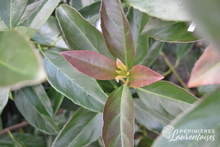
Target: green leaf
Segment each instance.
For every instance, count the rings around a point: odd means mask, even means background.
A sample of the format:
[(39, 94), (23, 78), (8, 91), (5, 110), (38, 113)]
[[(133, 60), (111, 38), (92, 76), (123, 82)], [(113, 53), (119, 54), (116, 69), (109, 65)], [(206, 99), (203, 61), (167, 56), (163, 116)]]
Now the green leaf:
[[(23, 134), (19, 133), (19, 134), (14, 133), (13, 136), (20, 140), (21, 143), (28, 147), (46, 147), (45, 141), (43, 137), (38, 136), (29, 134)], [(7, 135), (3, 135), (5, 136), (1, 136), (0, 139), (0, 146), (3, 147), (14, 147), (14, 144), (10, 137)]]
[(112, 92), (107, 101), (104, 108), (103, 117), (104, 123), (102, 135), (103, 140), (106, 147), (133, 147), (134, 145), (134, 105), (132, 96), (129, 88), (125, 85), (124, 85)]
[(61, 33), (58, 23), (55, 17), (51, 16), (50, 16), (48, 20), (45, 23), (38, 31), (32, 39), (39, 43), (44, 45), (53, 46), (61, 48), (67, 48), (68, 50), (68, 47), (64, 41), (62, 37), (60, 37)]
[(136, 87), (141, 87), (149, 85), (164, 78), (164, 77), (147, 67), (142, 65), (136, 65), (131, 68), (130, 73), (128, 76), (129, 86), (135, 87), (138, 88)]
[(200, 40), (196, 38), (192, 32), (188, 32), (187, 29), (188, 29), (188, 25), (184, 22), (168, 22), (155, 18), (151, 17), (149, 21), (144, 28), (142, 32), (142, 35), (146, 35), (158, 40), (166, 42), (176, 43), (177, 42), (192, 42)]
[(177, 60), (179, 60), (188, 54), (191, 49), (192, 49), (193, 45), (193, 43), (180, 43), (176, 44), (177, 46), (176, 45), (176, 50), (175, 55), (176, 53)]
[(88, 21), (93, 25), (95, 26), (96, 22), (100, 16), (99, 17), (100, 3), (102, 2), (98, 1), (93, 3), (92, 4), (85, 7), (79, 10), (80, 14)]
[(47, 95), (42, 85), (39, 85), (31, 87), (26, 87), (21, 89), (22, 93), (26, 96), (25, 97), (31, 106), (36, 109), (36, 111), (40, 114), (45, 115), (49, 117), (52, 117), (53, 115), (53, 111), (52, 106), (50, 100)]
[(93, 78), (100, 80), (108, 80), (113, 79), (118, 75), (116, 71), (117, 67), (115, 62), (103, 55), (95, 52), (93, 51), (85, 51), (79, 50), (81, 51), (67, 51), (59, 53), (71, 64), (71, 65), (84, 74), (85, 74)]
[(60, 0), (45, 0), (41, 1), (35, 1), (35, 2), (28, 5), (26, 9), (22, 18), (19, 23), (20, 23), (20, 25), (35, 29), (37, 29), (38, 30), (47, 20), (57, 6), (59, 4)]
[(38, 112), (38, 110), (34, 106), (30, 104), (27, 98), (28, 95), (22, 90), (21, 90), (17, 92), (14, 97), (15, 98), (14, 100), (15, 104), (19, 111), (26, 120), (33, 126), (37, 129), (44, 133), (53, 135), (57, 134), (59, 129), (52, 118), (47, 115), (42, 114)]
[(63, 146), (68, 147), (82, 147), (87, 145), (93, 142), (98, 139), (101, 135), (101, 130), (103, 123), (102, 117), (102, 113), (98, 113), (92, 112), (88, 110), (81, 108), (70, 118), (70, 119), (64, 126), (58, 135), (53, 143), (52, 147), (59, 147)]
[(136, 58), (135, 56), (136, 62), (134, 63), (138, 64), (142, 63), (142, 62), (146, 56), (148, 51), (148, 37), (145, 35), (140, 36), (141, 32), (148, 21), (148, 17), (149, 17), (147, 14), (143, 13), (138, 10), (134, 9), (131, 7), (127, 15), (128, 20), (131, 26), (131, 28), (135, 44), (135, 52)]
[(126, 3), (137, 9), (150, 15), (164, 20), (171, 21), (188, 21), (192, 20), (186, 9), (186, 7), (183, 1), (181, 0), (124, 0)]
[[(174, 128), (174, 130), (169, 132), (172, 136), (171, 137), (167, 139), (160, 135), (154, 143), (153, 147), (159, 147), (163, 146), (176, 147), (176, 146), (181, 147), (191, 146), (196, 147), (205, 147), (209, 146), (212, 147), (219, 146), (220, 142), (218, 138), (220, 137), (220, 127), (219, 129), (220, 123), (219, 107), (220, 103), (220, 89), (218, 89), (213, 92), (203, 97), (203, 101), (200, 101), (186, 111), (182, 113), (175, 119), (174, 119), (170, 125)], [(186, 134), (188, 137), (191, 136), (195, 137), (196, 135), (199, 136), (198, 139), (190, 139), (182, 138), (182, 141), (181, 139), (177, 139), (177, 135), (183, 135), (185, 138)], [(198, 132), (197, 133), (190, 132), (184, 133), (177, 132), (176, 130), (180, 130), (181, 129), (185, 129), (193, 131), (193, 130)], [(208, 131), (212, 133), (204, 132), (204, 131), (205, 129), (211, 131)], [(200, 130), (201, 133), (199, 133)], [(174, 141), (169, 141), (172, 140)]]
[(115, 58), (119, 58), (123, 63), (125, 63), (129, 70), (132, 66), (133, 66), (135, 61), (135, 57), (134, 44), (130, 26), (128, 21), (125, 16), (122, 8), (121, 3), (119, 0), (102, 0), (100, 14), (101, 12), (101, 25), (104, 37), (109, 50)]
[(101, 112), (102, 112), (103, 107), (107, 98), (107, 96), (102, 90), (98, 84), (95, 80), (83, 74), (76, 69), (71, 66), (60, 54), (49, 50), (43, 50), (42, 52), (45, 58), (44, 61), (45, 66), (45, 70), (46, 70), (49, 83), (59, 92), (65, 96), (78, 105), (79, 105), (92, 111)]
[(10, 89), (9, 91), (9, 88), (0, 88), (0, 115), (6, 105), (8, 101), (9, 93)]
[(180, 113), (185, 110), (193, 104), (191, 103), (193, 103), (198, 100), (198, 99), (188, 92), (182, 88), (179, 87), (171, 83), (164, 81), (160, 81), (144, 87), (137, 89), (137, 92), (141, 100), (151, 109), (155, 111), (161, 115), (167, 118), (172, 120), (174, 118)]
[(18, 26), (16, 29), (20, 31), (18, 32), (20, 32), (25, 35), (26, 35), (30, 38), (32, 38), (35, 34), (37, 31), (38, 30), (34, 29), (22, 26)]
[(60, 107), (61, 103), (62, 104), (64, 96), (58, 92), (52, 87), (50, 87), (50, 89), (48, 91), (48, 97), (50, 98), (52, 105), (54, 114), (56, 114), (56, 113)]
[(65, 40), (72, 50), (88, 50), (95, 51), (104, 55), (111, 58), (112, 56), (109, 52), (102, 36), (100, 32), (92, 25), (83, 18), (75, 9), (70, 7), (67, 5), (61, 5), (57, 8), (56, 15), (56, 16), (58, 20)]
[(188, 87), (195, 87), (203, 85), (205, 85), (220, 84), (220, 79), (214, 77), (218, 77), (220, 72), (220, 51), (212, 46), (208, 46), (200, 57), (195, 64), (191, 73), (190, 78), (188, 83)]
[(164, 45), (164, 43), (159, 41), (155, 41), (151, 46), (148, 51), (147, 55), (143, 63), (143, 65), (148, 66), (146, 67), (151, 67), (155, 61), (158, 57), (160, 52), (162, 49)]
[(220, 27), (220, 23), (219, 19), (216, 18), (220, 17), (218, 15), (220, 12), (220, 1), (214, 0), (205, 1), (198, 5), (198, 2), (202, 2), (199, 0), (186, 0), (185, 2), (187, 5), (188, 10), (194, 21), (195, 22), (198, 29), (198, 34), (202, 36), (203, 37), (207, 38), (212, 42), (213, 42), (215, 46), (219, 48), (220, 44), (219, 39), (220, 41), (220, 30), (219, 25)]
[(1, 38), (0, 43), (1, 44), (0, 49), (0, 71), (5, 71), (1, 74), (0, 79), (0, 86), (5, 86), (9, 87), (13, 89), (19, 88), (27, 85), (31, 85), (41, 83), (45, 78), (45, 74), (43, 68), (41, 64), (39, 55), (38, 55), (34, 49), (33, 45), (28, 41), (26, 37), (22, 35), (18, 32), (14, 30), (10, 30), (6, 32), (5, 32)]
[(28, 0), (0, 0), (0, 16), (5, 23), (8, 27), (9, 28), (14, 28), (16, 27), (24, 12), (28, 2)]
[(74, 7), (77, 11), (78, 10), (82, 8), (83, 7), (82, 2), (81, 0), (70, 0), (70, 3), (69, 1), (70, 6)]
[(142, 125), (144, 125), (147, 129), (157, 133), (160, 133), (162, 131), (163, 127), (167, 125), (170, 121), (170, 120), (151, 109), (146, 105), (139, 99), (134, 99), (135, 105), (135, 117), (138, 122)]
[(8, 28), (4, 22), (5, 21), (2, 21), (1, 17), (0, 20), (0, 31), (4, 31), (8, 29)]
[(9, 131), (8, 133), (12, 140), (13, 140), (14, 144), (15, 147), (27, 147), (22, 143), (20, 141), (20, 140), (13, 136), (13, 134)]

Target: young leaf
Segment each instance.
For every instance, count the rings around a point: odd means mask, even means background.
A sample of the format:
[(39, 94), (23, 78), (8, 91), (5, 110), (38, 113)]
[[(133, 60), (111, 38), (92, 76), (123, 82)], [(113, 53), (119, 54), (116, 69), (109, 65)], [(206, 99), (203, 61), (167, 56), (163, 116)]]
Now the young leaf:
[(183, 0), (123, 0), (127, 3), (133, 7), (140, 10), (141, 11), (147, 13), (151, 16), (157, 17), (164, 20), (171, 21), (190, 21), (191, 19), (190, 15), (188, 15), (187, 11), (183, 2), (181, 1)]
[(41, 64), (39, 55), (37, 54), (32, 45), (27, 39), (25, 36), (21, 35), (18, 31), (14, 30), (9, 30), (4, 33), (1, 38), (0, 43), (1, 44), (0, 49), (0, 71), (5, 71), (1, 73), (0, 80), (0, 86), (9, 87), (12, 89), (16, 89), (27, 85), (31, 85), (41, 83), (45, 78), (45, 74), (43, 68)]
[(67, 52), (62, 52), (60, 53), (71, 65), (84, 74), (85, 74), (93, 78), (100, 80), (108, 80), (113, 79), (117, 76), (117, 72), (115, 70), (117, 69), (116, 64), (115, 62), (103, 55), (95, 52), (93, 51), (65, 51)]
[(14, 28), (16, 27), (24, 12), (28, 2), (28, 0), (0, 0), (0, 16), (5, 23), (8, 27), (9, 28)]
[(160, 81), (147, 86), (141, 88), (137, 88), (137, 93), (142, 101), (151, 109), (155, 111), (161, 115), (167, 118), (172, 120), (174, 118), (180, 113), (185, 110), (193, 104), (191, 103), (193, 103), (198, 100), (198, 99), (191, 94), (189, 93), (185, 90), (171, 83), (164, 81)]
[[(200, 101), (186, 111), (177, 116), (177, 118), (172, 121), (170, 125), (174, 127), (174, 129), (178, 130), (183, 129), (197, 130), (199, 132), (203, 130), (203, 132), (199, 133), (188, 132), (187, 134), (185, 133), (178, 133), (170, 132), (172, 136), (171, 137), (170, 139), (167, 139), (161, 135), (157, 138), (153, 145), (153, 147), (169, 146), (170, 147), (184, 147), (188, 146), (197, 147), (215, 147), (219, 146), (220, 128), (219, 129), (220, 123), (219, 107), (220, 103), (220, 89), (218, 89), (213, 92), (203, 97), (203, 101)], [(193, 136), (195, 137), (197, 135), (198, 140), (194, 139), (190, 139), (182, 138), (182, 140), (177, 138), (178, 134), (180, 137), (181, 135), (188, 136)], [(209, 130), (211, 131), (204, 132), (204, 130)], [(169, 141), (172, 139), (174, 141)]]
[(42, 50), (42, 54), (43, 54), (45, 58), (44, 61), (45, 69), (47, 73), (48, 82), (59, 92), (63, 95), (70, 99), (70, 100), (76, 104), (95, 112), (101, 112), (103, 111), (103, 107), (107, 98), (107, 96), (103, 91), (98, 84), (94, 79), (83, 74), (76, 69), (71, 66), (60, 54), (49, 50)]
[(101, 33), (92, 25), (87, 21), (73, 8), (67, 5), (61, 5), (57, 8), (56, 12), (56, 16), (58, 20), (60, 26), (65, 40), (72, 50), (88, 50), (95, 51), (104, 55), (110, 58), (112, 58), (112, 56), (108, 50), (103, 37)]
[(171, 42), (175, 42), (173, 43), (180, 42), (191, 42), (199, 40), (199, 39), (195, 37), (195, 36), (192, 32), (188, 32), (187, 29), (188, 29), (188, 25), (184, 22), (169, 22), (161, 20), (160, 19), (151, 17), (149, 21), (144, 28), (142, 32), (142, 35), (146, 35), (158, 40), (162, 41)]
[[(24, 92), (20, 90), (15, 94), (14, 99), (15, 104), (19, 111), (26, 120), (33, 126), (42, 132), (46, 133), (47, 134), (53, 135), (57, 134), (59, 129), (57, 125), (56, 125), (54, 121), (51, 117), (40, 112), (35, 106), (30, 104), (27, 98), (28, 98), (27, 92)], [(42, 108), (45, 106), (41, 105)]]
[(9, 88), (0, 88), (0, 115), (6, 105), (8, 101), (9, 92)]
[(204, 52), (201, 56), (197, 61), (194, 66), (188, 83), (188, 87), (195, 87), (203, 85), (220, 84), (220, 79), (218, 78), (220, 73), (220, 51), (210, 45), (210, 46), (207, 47)]
[(81, 108), (70, 118), (70, 119), (64, 126), (60, 132), (59, 133), (52, 145), (52, 147), (82, 147), (87, 145), (93, 142), (98, 139), (101, 135), (101, 130), (103, 123), (102, 117), (102, 113), (98, 113), (92, 112), (88, 110)]
[(135, 64), (139, 64), (142, 63), (142, 62), (146, 56), (148, 51), (148, 41), (149, 37), (145, 35), (140, 35), (144, 27), (148, 21), (149, 20), (149, 16), (145, 13), (138, 11), (140, 10), (133, 9), (131, 6), (127, 15), (128, 20), (131, 26), (132, 34), (134, 39), (135, 45), (135, 56), (136, 54), (135, 60), (136, 58)]
[(125, 63), (129, 70), (133, 65), (135, 60), (134, 44), (130, 26), (124, 14), (124, 12), (122, 8), (121, 3), (119, 0), (102, 0), (101, 7), (101, 24), (103, 35), (105, 39), (107, 45), (110, 51), (115, 58), (119, 58), (123, 63)]
[(157, 133), (159, 134), (162, 131), (163, 127), (169, 124), (170, 120), (167, 118), (161, 115), (155, 111), (151, 109), (146, 105), (139, 99), (134, 99), (135, 105), (135, 117), (138, 122), (142, 125), (144, 125), (147, 129)]
[(131, 68), (130, 73), (128, 76), (129, 80), (128, 79), (129, 83), (129, 86), (136, 87), (136, 88), (141, 87), (148, 85), (149, 85), (164, 78), (164, 77), (147, 67), (140, 65), (136, 65)]
[(105, 105), (103, 115), (104, 124), (103, 129), (102, 136), (104, 143), (106, 147), (133, 147), (134, 145), (134, 105), (132, 96), (129, 88), (125, 85), (124, 85), (113, 91), (109, 97)]

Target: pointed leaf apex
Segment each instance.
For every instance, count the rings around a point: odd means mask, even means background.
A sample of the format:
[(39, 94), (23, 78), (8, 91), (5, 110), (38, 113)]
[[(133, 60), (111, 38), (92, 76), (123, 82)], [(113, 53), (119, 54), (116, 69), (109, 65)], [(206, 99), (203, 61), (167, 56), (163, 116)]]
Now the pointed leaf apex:
[(117, 68), (118, 68), (123, 71), (126, 72), (127, 72), (127, 66), (124, 64), (123, 64), (121, 60), (117, 58), (116, 63)]

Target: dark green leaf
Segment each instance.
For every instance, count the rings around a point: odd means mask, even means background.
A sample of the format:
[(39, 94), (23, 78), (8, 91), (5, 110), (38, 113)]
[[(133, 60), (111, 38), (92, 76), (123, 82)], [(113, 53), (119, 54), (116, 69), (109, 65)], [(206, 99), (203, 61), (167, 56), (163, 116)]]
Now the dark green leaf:
[(14, 101), (16, 106), (25, 119), (33, 126), (39, 130), (47, 134), (51, 134), (52, 135), (57, 134), (59, 129), (56, 125), (53, 119), (54, 118), (49, 117), (46, 115), (39, 113), (35, 107), (31, 105), (27, 99), (27, 95), (22, 91), (18, 91), (14, 98), (15, 98)]
[(52, 106), (50, 100), (47, 95), (45, 91), (44, 90), (43, 86), (39, 85), (38, 86), (28, 87), (23, 88), (21, 89), (22, 93), (26, 96), (25, 97), (31, 106), (36, 109), (36, 111), (40, 114), (45, 115), (49, 117), (52, 117), (53, 115), (53, 111)]
[(85, 7), (79, 10), (80, 14), (88, 21), (92, 24), (95, 25), (96, 23), (96, 22), (100, 16), (99, 15), (100, 3), (102, 2), (98, 1), (93, 3), (92, 4)]
[(167, 125), (170, 121), (170, 120), (151, 109), (146, 105), (139, 99), (135, 99), (135, 117), (140, 124), (145, 126), (147, 129), (157, 133), (160, 133), (162, 131), (163, 127)]
[(155, 41), (151, 46), (149, 49), (146, 57), (143, 64), (144, 65), (148, 67), (151, 67), (159, 55), (159, 54), (162, 49), (164, 45), (164, 43), (159, 41)]
[(218, 88), (220, 86), (216, 84), (212, 85), (206, 85), (197, 87), (197, 89), (199, 93), (199, 95), (203, 96), (204, 95), (207, 93), (211, 92)]
[(0, 88), (0, 115), (6, 105), (8, 101), (9, 93), (9, 88)]
[(42, 52), (44, 54), (45, 58), (44, 62), (46, 71), (48, 76), (48, 80), (51, 85), (59, 92), (61, 93), (75, 103), (92, 111), (102, 112), (103, 107), (105, 102), (107, 98), (107, 96), (102, 90), (95, 80), (83, 74), (76, 69), (71, 66), (60, 54), (52, 51), (46, 50)]
[(93, 142), (98, 139), (101, 135), (101, 130), (103, 123), (102, 117), (102, 113), (98, 113), (92, 112), (88, 110), (81, 108), (70, 118), (70, 119), (65, 125), (63, 129), (61, 130), (53, 143), (52, 147), (62, 147), (60, 146), (67, 147), (82, 147), (87, 145)]
[(9, 28), (14, 28), (16, 27), (24, 12), (28, 2), (28, 0), (0, 0), (0, 16), (5, 23), (8, 27)]
[(164, 20), (171, 21), (187, 21), (191, 20), (191, 18), (186, 9), (185, 6), (184, 2), (181, 1), (183, 0), (123, 0), (127, 3), (133, 7), (139, 9), (139, 10), (149, 14), (151, 16), (157, 17)]
[(174, 118), (180, 113), (185, 110), (192, 105), (192, 103), (198, 100), (198, 99), (188, 92), (182, 88), (179, 87), (171, 83), (164, 81), (160, 81), (144, 87), (137, 89), (137, 92), (141, 100), (151, 109), (155, 111), (161, 115), (167, 118), (172, 120)]
[(57, 6), (59, 4), (60, 0), (44, 0), (40, 1), (35, 1), (35, 2), (28, 5), (26, 9), (22, 18), (19, 23), (20, 23), (20, 25), (35, 29), (37, 29), (38, 30), (47, 20)]
[[(174, 128), (174, 130), (169, 132), (171, 136), (165, 136), (169, 138), (167, 139), (161, 135), (160, 135), (154, 143), (153, 147), (169, 146), (170, 147), (184, 147), (188, 146), (197, 147), (215, 147), (219, 146), (220, 142), (219, 138), (220, 136), (220, 127), (219, 129), (220, 123), (219, 107), (220, 103), (220, 89), (216, 90), (210, 94), (208, 94), (202, 98), (204, 100), (198, 102), (193, 106), (189, 109), (181, 114), (175, 119), (174, 119), (170, 125)], [(180, 131), (180, 129), (184, 129), (191, 130), (192, 132), (188, 132), (188, 130), (186, 133), (182, 132), (182, 133), (175, 131), (176, 130)], [(188, 136), (188, 138), (177, 139), (178, 134), (179, 136), (183, 135), (184, 137)], [(196, 136), (196, 135), (200, 137), (198, 137), (193, 139), (191, 138)], [(205, 129), (211, 131), (204, 132)], [(197, 133), (193, 133), (194, 129), (195, 132), (197, 129)], [(189, 139), (190, 136), (191, 139)], [(198, 132), (200, 131), (201, 133)]]
[(178, 43), (176, 47), (176, 53), (175, 51), (176, 55), (178, 61), (179, 60), (188, 54), (191, 49), (192, 49), (193, 45), (192, 43)]
[(200, 4), (198, 6), (198, 3), (202, 1), (198, 0), (186, 0), (186, 4), (188, 4), (188, 10), (193, 18), (193, 20), (195, 20), (196, 25), (198, 29), (198, 31), (197, 33), (202, 35), (203, 37), (207, 38), (215, 44), (218, 49), (219, 49), (220, 44), (219, 39), (220, 41), (220, 22), (218, 18), (220, 13), (220, 1), (216, 0), (212, 0), (204, 1)]
[(51, 86), (48, 92), (48, 97), (50, 98), (52, 105), (54, 114), (56, 114), (57, 110), (59, 109), (61, 104), (63, 101), (64, 96), (58, 92), (52, 87)]
[(12, 140), (13, 140), (14, 144), (15, 147), (26, 147), (23, 143), (19, 142), (21, 141), (15, 137), (14, 136), (10, 131), (8, 133)]
[(148, 51), (148, 37), (145, 35), (140, 36), (141, 32), (148, 21), (148, 15), (139, 11), (139, 10), (134, 9), (131, 7), (127, 15), (128, 20), (131, 26), (131, 28), (135, 44), (136, 60), (136, 62), (134, 63), (138, 64), (142, 63), (142, 62), (146, 56)]
[(144, 136), (139, 143), (137, 147), (151, 147), (153, 143), (154, 140), (148, 137)]
[(14, 30), (10, 30), (6, 32), (5, 32), (1, 38), (0, 43), (1, 44), (0, 49), (0, 71), (4, 71), (5, 72), (1, 73), (0, 80), (0, 86), (7, 86), (13, 89), (19, 88), (26, 85), (31, 85), (41, 83), (45, 78), (45, 74), (42, 66), (40, 60), (39, 56), (34, 49), (33, 45), (28, 41), (26, 37), (22, 35), (18, 32)]
[(196, 38), (192, 32), (188, 32), (187, 29), (188, 29), (188, 25), (184, 22), (168, 22), (155, 18), (151, 17), (149, 21), (146, 25), (142, 32), (143, 35), (146, 35), (158, 40), (166, 42), (193, 42), (198, 40), (200, 39)]
[(72, 8), (67, 5), (61, 5), (57, 8), (56, 15), (57, 17), (65, 39), (69, 46), (74, 50), (88, 50), (95, 51), (104, 55), (111, 58), (112, 57), (109, 52), (102, 36), (100, 32), (92, 25), (83, 18), (76, 10)]
[(102, 135), (103, 140), (106, 147), (133, 147), (134, 145), (134, 104), (132, 96), (129, 88), (125, 85), (124, 85), (112, 92), (107, 101), (104, 108), (103, 116), (104, 124)]
[(69, 4), (71, 4), (69, 5), (73, 7), (77, 10), (78, 10), (83, 7), (82, 5), (82, 1), (80, 0), (70, 0)]
[(101, 9), (101, 25), (104, 37), (107, 45), (111, 53), (112, 53), (115, 58), (119, 58), (123, 63), (125, 63), (129, 70), (132, 66), (133, 66), (135, 61), (135, 57), (134, 44), (130, 26), (128, 21), (125, 16), (122, 8), (121, 3), (119, 0), (102, 0)]

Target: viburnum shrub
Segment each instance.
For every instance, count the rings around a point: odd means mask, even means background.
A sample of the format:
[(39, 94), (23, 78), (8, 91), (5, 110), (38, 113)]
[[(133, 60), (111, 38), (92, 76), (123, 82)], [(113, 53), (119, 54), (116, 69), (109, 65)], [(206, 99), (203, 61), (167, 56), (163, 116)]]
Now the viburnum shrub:
[(219, 107), (220, 103), (219, 78), (220, 50), (219, 52), (220, 25), (218, 17), (220, 13), (219, 2), (212, 0), (207, 1), (191, 0), (97, 0), (90, 3), (86, 0), (0, 0), (0, 110), (1, 114), (0, 125), (0, 146), (15, 147), (107, 147), (184, 147), (189, 146), (194, 147), (219, 147), (220, 125)]

